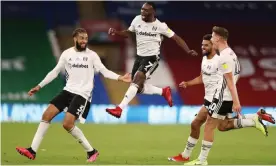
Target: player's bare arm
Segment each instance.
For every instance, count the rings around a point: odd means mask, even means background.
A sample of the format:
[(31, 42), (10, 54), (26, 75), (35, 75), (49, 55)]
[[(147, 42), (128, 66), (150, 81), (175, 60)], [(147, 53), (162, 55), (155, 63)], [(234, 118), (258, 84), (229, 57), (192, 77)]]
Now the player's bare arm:
[(232, 97), (233, 101), (233, 110), (238, 113), (241, 111), (241, 106), (239, 100), (237, 91), (236, 86), (234, 83), (234, 78), (233, 80), (232, 72), (228, 73), (225, 73), (224, 76), (227, 82), (227, 87), (228, 87)]
[(184, 81), (179, 84), (179, 87), (186, 88), (189, 86), (198, 85), (199, 84), (203, 84), (202, 78), (202, 74), (200, 74), (200, 75), (192, 80), (186, 82)]
[(128, 38), (131, 33), (134, 33), (128, 30), (118, 31), (116, 29), (112, 28), (110, 28), (108, 32), (108, 34), (114, 36), (112, 35), (117, 35), (123, 37)]
[(196, 51), (192, 50), (190, 50), (188, 46), (184, 40), (176, 34), (174, 34), (171, 38), (176, 41), (177, 44), (188, 54), (193, 56), (197, 56), (198, 54)]
[(131, 78), (131, 74), (129, 73), (124, 74), (126, 75), (120, 76), (118, 77), (118, 81), (123, 81), (121, 82), (130, 83), (132, 81)]

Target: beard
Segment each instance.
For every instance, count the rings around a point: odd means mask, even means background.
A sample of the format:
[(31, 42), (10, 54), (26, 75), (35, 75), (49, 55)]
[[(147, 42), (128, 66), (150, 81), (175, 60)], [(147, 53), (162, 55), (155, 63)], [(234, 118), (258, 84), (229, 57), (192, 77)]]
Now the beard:
[(210, 55), (211, 51), (210, 51), (203, 53), (203, 56), (207, 56)]
[(76, 48), (78, 51), (82, 51), (86, 50), (87, 46), (87, 45), (86, 43), (85, 47), (81, 47), (81, 43), (80, 45), (76, 40), (75, 46), (76, 44)]

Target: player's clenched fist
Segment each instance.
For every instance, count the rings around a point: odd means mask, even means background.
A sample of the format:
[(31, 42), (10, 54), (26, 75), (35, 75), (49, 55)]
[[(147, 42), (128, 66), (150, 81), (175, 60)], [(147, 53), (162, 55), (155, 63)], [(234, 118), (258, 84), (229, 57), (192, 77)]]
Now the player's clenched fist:
[(112, 28), (111, 27), (108, 31), (108, 34), (111, 35), (115, 35), (116, 29)]

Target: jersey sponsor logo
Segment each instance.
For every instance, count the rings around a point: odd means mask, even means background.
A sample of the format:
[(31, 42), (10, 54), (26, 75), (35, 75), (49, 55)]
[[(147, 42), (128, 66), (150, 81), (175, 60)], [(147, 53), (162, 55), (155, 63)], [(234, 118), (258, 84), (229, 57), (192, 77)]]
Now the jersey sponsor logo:
[(70, 69), (73, 68), (88, 68), (88, 65), (78, 64), (69, 64), (71, 63), (68, 64)]
[(204, 71), (202, 71), (202, 74), (209, 76), (211, 76), (211, 74)]
[(155, 34), (148, 32), (137, 32), (136, 34), (138, 35), (149, 36), (153, 37), (157, 37), (157, 34)]

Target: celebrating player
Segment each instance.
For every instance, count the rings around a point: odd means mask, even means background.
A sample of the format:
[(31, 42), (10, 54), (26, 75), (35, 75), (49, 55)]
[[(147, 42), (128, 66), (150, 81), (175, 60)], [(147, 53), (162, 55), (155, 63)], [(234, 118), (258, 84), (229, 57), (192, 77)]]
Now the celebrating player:
[[(216, 86), (212, 86), (216, 83), (215, 82), (221, 75), (217, 73), (218, 65), (219, 55), (217, 55), (215, 50), (211, 41), (212, 35), (208, 34), (203, 37), (202, 46), (202, 52), (203, 56), (201, 66), (201, 74), (194, 79), (186, 82), (184, 81), (178, 85), (182, 88), (187, 88), (187, 87), (203, 83), (205, 88), (204, 104), (192, 122), (191, 127), (191, 132), (189, 137), (185, 148), (183, 152), (178, 155), (173, 157), (169, 157), (168, 160), (172, 161), (181, 162), (189, 161), (192, 152), (199, 139), (200, 131), (201, 126), (206, 122), (208, 116), (208, 112), (207, 108), (211, 101), (216, 90)], [(235, 117), (235, 119), (227, 119), (233, 114), (228, 114), (228, 118), (223, 121), (223, 123), (219, 123), (218, 127), (217, 127), (219, 131), (228, 131), (234, 129), (238, 129), (248, 127), (257, 127), (258, 121), (255, 123), (257, 115), (262, 119), (274, 124), (275, 124), (274, 118), (263, 109), (259, 109), (258, 114), (246, 114), (241, 117)]]
[(86, 30), (78, 27), (73, 33), (74, 46), (64, 51), (61, 55), (58, 63), (54, 69), (48, 73), (46, 77), (35, 87), (31, 89), (28, 93), (31, 96), (58, 76), (61, 70), (65, 67), (66, 73), (66, 85), (61, 93), (51, 100), (49, 106), (43, 114), (42, 119), (39, 125), (30, 147), (26, 148), (17, 147), (16, 150), (21, 154), (33, 160), (35, 159), (36, 153), (43, 138), (49, 127), (51, 120), (58, 114), (66, 109), (67, 109), (63, 123), (63, 128), (74, 137), (83, 147), (87, 152), (87, 162), (94, 162), (99, 154), (97, 150), (92, 147), (80, 129), (73, 123), (79, 118), (81, 123), (84, 123), (89, 112), (93, 88), (93, 81), (95, 70), (103, 74), (104, 77), (125, 82), (130, 82), (132, 77), (128, 74), (121, 76), (107, 69), (102, 63), (97, 53), (87, 48), (88, 38)]
[(111, 35), (117, 35), (121, 36), (126, 37), (131, 33), (136, 33), (137, 49), (137, 54), (136, 59), (133, 66), (132, 73), (132, 82), (120, 104), (114, 109), (105, 109), (108, 113), (120, 119), (122, 111), (135, 96), (138, 93), (148, 94), (150, 95), (154, 94), (161, 95), (165, 98), (170, 106), (174, 105), (173, 104), (170, 87), (160, 88), (144, 82), (149, 78), (149, 76), (158, 68), (160, 50), (162, 39), (163, 41), (163, 36), (173, 39), (185, 52), (191, 55), (196, 56), (197, 54), (194, 50), (190, 50), (186, 43), (168, 27), (166, 23), (160, 22), (155, 16), (155, 12), (156, 8), (154, 2), (146, 2), (142, 7), (141, 11), (141, 15), (136, 16), (133, 20), (128, 30), (120, 31), (110, 28), (109, 33)]
[[(186, 164), (187, 165), (206, 165), (208, 164), (207, 160), (208, 154), (212, 146), (214, 138), (214, 132), (218, 125), (223, 124), (225, 118), (227, 114), (232, 113), (232, 110), (238, 114), (241, 112), (241, 108), (236, 87), (236, 83), (239, 77), (240, 69), (240, 65), (236, 55), (233, 50), (229, 47), (227, 42), (228, 38), (228, 30), (222, 27), (215, 26), (212, 30), (212, 36), (211, 41), (216, 50), (218, 50), (220, 55), (217, 62), (218, 66), (215, 70), (212, 66), (203, 69), (209, 74), (215, 71), (218, 74), (222, 76), (212, 79), (214, 88), (213, 97), (210, 101), (212, 102), (205, 103), (205, 107), (207, 108), (209, 115), (207, 118), (204, 130), (204, 138), (202, 142), (202, 146), (200, 155), (197, 159)], [(258, 115), (253, 118), (253, 123), (255, 123), (256, 128), (260, 130), (264, 135), (267, 135), (267, 131), (261, 120)], [(242, 121), (237, 120), (235, 126), (241, 127), (248, 124), (247, 122), (242, 124), (241, 125)]]
[[(184, 150), (182, 153), (176, 156), (167, 158), (171, 161), (183, 162), (188, 161), (193, 150), (198, 141), (200, 134), (200, 130), (201, 126), (205, 123), (208, 116), (208, 112), (207, 108), (211, 101), (216, 90), (216, 86), (214, 86), (215, 82), (221, 75), (217, 73), (218, 65), (219, 55), (217, 55), (215, 50), (211, 41), (212, 35), (208, 34), (203, 37), (202, 46), (202, 53), (204, 56), (202, 60), (201, 69), (202, 71), (200, 75), (194, 79), (186, 82), (184, 80), (179, 86), (183, 88), (187, 88), (187, 87), (203, 83), (205, 88), (204, 104), (201, 108), (195, 119), (191, 122), (191, 132)], [(275, 124), (275, 120), (271, 115), (266, 113), (264, 109), (260, 109), (256, 114), (246, 114), (241, 117), (235, 117), (235, 119), (228, 119), (232, 114), (228, 114), (228, 118), (227, 117), (224, 121), (217, 126), (218, 130), (223, 131), (228, 131), (234, 129), (238, 129), (248, 127), (257, 127), (257, 124), (259, 124), (257, 117), (259, 116), (260, 118), (269, 122)]]

